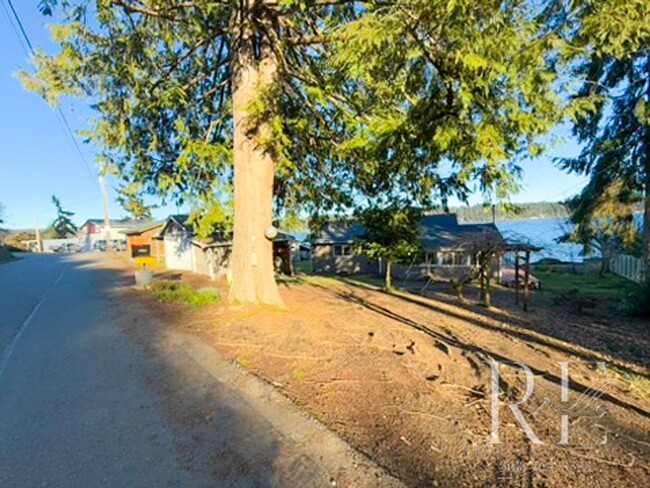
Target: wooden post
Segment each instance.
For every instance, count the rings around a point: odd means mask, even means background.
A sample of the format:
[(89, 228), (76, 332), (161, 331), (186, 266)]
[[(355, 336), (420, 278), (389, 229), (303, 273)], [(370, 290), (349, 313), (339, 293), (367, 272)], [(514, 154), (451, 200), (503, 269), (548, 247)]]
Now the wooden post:
[(36, 252), (39, 253), (43, 252), (42, 240), (41, 240), (39, 227), (38, 218), (39, 217), (35, 217), (35, 228), (36, 248)]
[(485, 264), (483, 261), (483, 254), (479, 252), (477, 255), (479, 266), (479, 281), (481, 288), (480, 299), (483, 304), (485, 303)]
[(515, 304), (518, 305), (519, 303), (519, 294), (520, 290), (519, 281), (519, 273), (520, 269), (519, 262), (520, 255), (518, 250), (516, 250), (515, 253)]
[(494, 254), (489, 251), (487, 260), (488, 259), (486, 272), (485, 279), (485, 306), (490, 309), (491, 306), (491, 282), (493, 271), (493, 264)]
[(524, 297), (523, 306), (524, 312), (528, 310), (529, 289), (530, 267), (530, 250), (525, 250), (525, 259), (524, 282)]
[(104, 217), (104, 238), (106, 242), (106, 252), (109, 253), (113, 251), (112, 246), (112, 233), (110, 227), (111, 224), (110, 219), (109, 210), (108, 195), (105, 183), (105, 179), (104, 175), (101, 171), (98, 178), (100, 184)]

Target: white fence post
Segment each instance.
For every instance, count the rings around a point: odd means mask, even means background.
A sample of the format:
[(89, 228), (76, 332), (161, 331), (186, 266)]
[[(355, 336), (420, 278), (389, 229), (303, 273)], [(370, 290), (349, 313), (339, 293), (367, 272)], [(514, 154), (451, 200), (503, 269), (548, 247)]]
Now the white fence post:
[(635, 282), (640, 283), (643, 278), (643, 268), (641, 259), (629, 255), (615, 254), (612, 259), (610, 268), (613, 273)]

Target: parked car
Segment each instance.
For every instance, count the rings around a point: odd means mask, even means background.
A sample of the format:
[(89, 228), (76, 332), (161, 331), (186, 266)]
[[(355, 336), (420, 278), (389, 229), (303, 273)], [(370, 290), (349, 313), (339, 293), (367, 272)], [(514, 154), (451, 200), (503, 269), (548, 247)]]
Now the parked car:
[(127, 246), (127, 242), (124, 240), (112, 240), (111, 243), (112, 249), (115, 251), (126, 251)]
[(93, 250), (96, 251), (105, 252), (107, 248), (107, 244), (106, 240), (101, 239), (103, 240), (97, 240), (93, 245)]
[[(110, 242), (111, 250), (117, 252), (126, 251), (127, 247), (127, 243), (126, 240), (116, 239), (112, 239)], [(103, 239), (95, 242), (93, 246), (93, 250), (96, 251), (103, 252), (107, 251), (107, 241)]]
[(81, 252), (83, 248), (79, 245), (75, 243), (67, 243), (62, 246), (63, 248), (63, 252), (74, 253)]
[(73, 243), (65, 243), (61, 245), (52, 249), (53, 252), (62, 253), (73, 253), (80, 252), (83, 248), (77, 244)]

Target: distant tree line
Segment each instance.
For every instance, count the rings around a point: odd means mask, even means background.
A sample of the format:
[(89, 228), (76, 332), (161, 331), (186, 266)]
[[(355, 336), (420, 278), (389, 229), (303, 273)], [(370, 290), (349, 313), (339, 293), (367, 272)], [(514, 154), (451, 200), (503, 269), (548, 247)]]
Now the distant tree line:
[[(496, 212), (496, 221), (522, 219), (520, 220), (533, 219), (558, 218), (567, 218), (570, 214), (568, 208), (564, 203), (556, 202), (537, 202), (514, 205), (497, 205)], [(489, 222), (493, 220), (493, 209), (492, 205), (480, 204), (476, 205), (450, 208), (450, 212), (457, 214), (460, 221), (465, 222)]]

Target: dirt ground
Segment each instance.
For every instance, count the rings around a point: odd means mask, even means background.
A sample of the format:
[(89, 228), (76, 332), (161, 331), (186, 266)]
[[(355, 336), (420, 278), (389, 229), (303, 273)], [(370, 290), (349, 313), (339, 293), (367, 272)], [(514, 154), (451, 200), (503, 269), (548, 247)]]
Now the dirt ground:
[[(530, 313), (524, 313), (513, 306), (508, 290), (497, 293), (494, 308), (487, 310), (471, 303), (460, 305), (453, 296), (441, 289), (426, 290), (427, 298), (402, 292), (392, 296), (370, 286), (315, 278), (308, 283), (286, 282), (281, 291), (287, 311), (228, 309), (223, 302), (194, 309), (179, 304), (155, 302), (147, 291), (133, 291), (132, 295), (166, 326), (191, 333), (216, 347), (225, 356), (258, 375), (410, 486), (593, 487), (650, 486), (650, 399), (647, 388), (650, 342), (647, 323), (600, 314), (576, 315), (551, 297), (534, 297)], [(568, 398), (561, 398), (561, 361), (602, 361), (608, 366), (574, 363), (569, 365)], [(491, 381), (494, 373), (487, 361), (500, 362), (499, 403), (492, 402)], [(528, 437), (509, 406), (527, 396), (531, 395), (518, 407), (536, 438)], [(491, 443), (492, 405), (499, 407), (499, 444)], [(216, 285), (203, 277), (189, 274), (178, 277), (197, 287)], [(511, 362), (526, 363), (534, 379), (534, 389), (528, 393), (525, 372)], [(569, 438), (561, 442), (561, 415), (567, 417)]]

